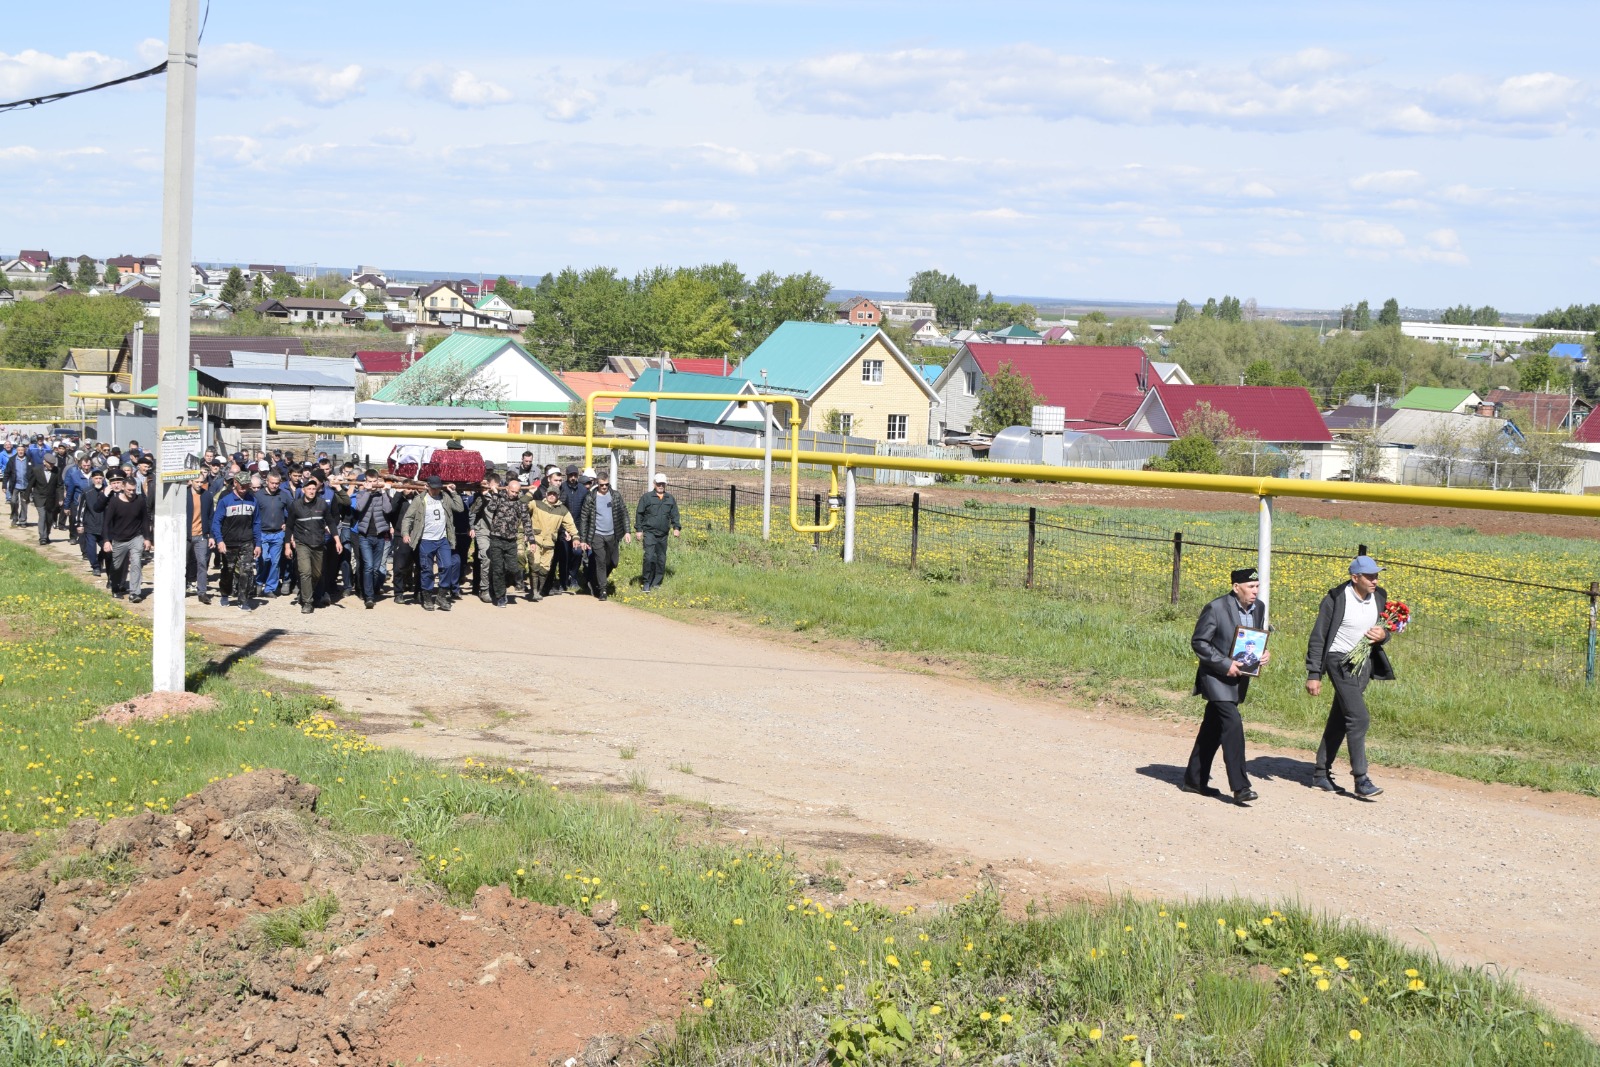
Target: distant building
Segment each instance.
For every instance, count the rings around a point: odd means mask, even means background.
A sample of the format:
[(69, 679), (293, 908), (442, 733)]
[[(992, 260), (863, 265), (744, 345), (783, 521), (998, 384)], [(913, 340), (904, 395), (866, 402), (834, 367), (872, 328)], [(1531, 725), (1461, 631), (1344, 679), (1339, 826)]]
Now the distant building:
[(837, 322), (854, 326), (877, 326), (883, 318), (882, 311), (877, 303), (863, 296), (855, 296), (840, 303), (836, 310), (836, 318)]
[(895, 324), (911, 324), (921, 319), (935, 320), (938, 316), (935, 304), (905, 300), (903, 301), (878, 301), (877, 305), (884, 319)]
[(254, 307), (255, 312), (263, 316), (298, 323), (314, 322), (321, 324), (332, 324), (341, 322), (344, 314), (348, 309), (347, 305), (338, 300), (298, 297), (270, 298)]

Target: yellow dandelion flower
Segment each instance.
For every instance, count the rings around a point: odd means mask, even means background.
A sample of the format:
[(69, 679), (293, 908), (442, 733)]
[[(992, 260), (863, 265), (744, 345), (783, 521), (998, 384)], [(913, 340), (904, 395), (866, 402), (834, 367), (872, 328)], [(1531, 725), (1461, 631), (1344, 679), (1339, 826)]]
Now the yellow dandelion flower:
[(1361, 1030), (1353, 1029), (1349, 1031), (1349, 1037), (1352, 1042), (1359, 1042), (1362, 1038)]
[(1102, 1036), (1102, 1031), (1098, 1028), (1091, 1028), (1088, 1035), (1089, 1040), (1094, 1041), (1100, 1040)]
[(1318, 962), (1318, 957), (1315, 953), (1305, 952), (1302, 957), (1305, 962), (1312, 963)]
[(991, 1013), (987, 1011), (980, 1012), (980, 1020), (985, 1022), (990, 1021), (992, 1017)]
[(1321, 978), (1316, 983), (1316, 988), (1320, 991), (1326, 991), (1331, 988), (1331, 984), (1327, 978)]

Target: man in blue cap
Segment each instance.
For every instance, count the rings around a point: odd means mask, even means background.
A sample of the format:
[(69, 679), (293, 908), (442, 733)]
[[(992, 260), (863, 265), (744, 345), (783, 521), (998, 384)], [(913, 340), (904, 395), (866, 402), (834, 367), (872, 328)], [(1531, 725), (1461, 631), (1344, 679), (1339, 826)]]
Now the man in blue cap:
[[(1256, 567), (1246, 567), (1231, 571), (1232, 591), (1206, 604), (1199, 616), (1190, 642), (1199, 662), (1192, 694), (1206, 697), (1204, 714), (1180, 788), (1186, 792), (1215, 796), (1208, 782), (1215, 756), (1220, 746), (1234, 801), (1242, 805), (1258, 799), (1245, 769), (1245, 735), (1239, 705), (1245, 701), (1251, 679), (1232, 656), (1237, 628), (1265, 629), (1265, 606), (1259, 601), (1260, 583)], [(1270, 652), (1261, 653), (1259, 663), (1264, 666), (1270, 659)]]
[[(1336, 792), (1330, 768), (1342, 745), (1347, 742), (1356, 795), (1370, 800), (1384, 791), (1369, 778), (1365, 744), (1370, 718), (1364, 694), (1371, 679), (1393, 680), (1395, 676), (1384, 646), (1390, 631), (1379, 621), (1387, 600), (1386, 590), (1377, 584), (1380, 568), (1370, 556), (1359, 555), (1349, 564), (1350, 579), (1329, 591), (1323, 599), (1308, 642), (1306, 691), (1314, 697), (1320, 695), (1324, 673), (1333, 685), (1334, 697), (1316, 758), (1312, 784), (1323, 791)], [(1349, 656), (1364, 636), (1371, 642), (1370, 654), (1357, 668), (1348, 664)]]

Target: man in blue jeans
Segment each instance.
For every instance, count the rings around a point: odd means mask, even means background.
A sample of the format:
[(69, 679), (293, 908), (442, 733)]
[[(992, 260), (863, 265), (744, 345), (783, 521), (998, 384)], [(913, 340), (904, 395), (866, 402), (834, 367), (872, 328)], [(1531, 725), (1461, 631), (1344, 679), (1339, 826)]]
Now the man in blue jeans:
[(384, 577), (385, 557), (391, 540), (395, 503), (386, 483), (375, 470), (368, 470), (364, 475), (358, 476), (359, 486), (351, 498), (350, 508), (352, 528), (356, 536), (361, 572), (361, 590), (366, 609), (373, 609), (379, 586)]
[(294, 496), (283, 487), (280, 475), (274, 470), (266, 475), (262, 489), (254, 495), (261, 522), (260, 556), (257, 569), (257, 585), (261, 588), (263, 596), (270, 598), (278, 595), (285, 537), (286, 512)]
[[(455, 517), (464, 511), (463, 503), (454, 486), (446, 488), (441, 478), (435, 475), (428, 478), (426, 494), (418, 498), (407, 511), (401, 532), (403, 543), (417, 547), (420, 569), (420, 600), (425, 610), (451, 610), (451, 601), (448, 591), (458, 580), (459, 560), (456, 554), (456, 530)], [(437, 594), (435, 590), (434, 565), (438, 565)]]

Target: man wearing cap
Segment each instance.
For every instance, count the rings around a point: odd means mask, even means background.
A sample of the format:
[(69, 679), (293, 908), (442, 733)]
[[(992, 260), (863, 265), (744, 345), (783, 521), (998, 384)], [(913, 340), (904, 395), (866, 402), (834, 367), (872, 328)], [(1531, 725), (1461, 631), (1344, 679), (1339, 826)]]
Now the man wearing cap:
[(231, 572), (231, 580), (224, 594), (223, 606), (227, 606), (227, 594), (231, 594), (243, 611), (253, 611), (253, 589), (256, 566), (260, 555), (260, 517), (256, 505), (250, 475), (240, 473), (231, 476), (229, 487), (216, 504), (212, 522), (211, 535), (216, 551), (225, 557), (224, 564)]
[[(403, 543), (416, 546), (421, 572), (419, 597), (425, 610), (451, 610), (451, 600), (447, 591), (457, 581), (459, 562), (456, 553), (456, 532), (454, 516), (464, 511), (464, 505), (454, 485), (447, 488), (438, 474), (428, 477), (426, 494), (417, 498), (407, 512), (401, 530)], [(439, 592), (435, 592), (435, 563), (438, 568), (437, 584)]]
[(28, 487), (35, 509), (38, 543), (42, 545), (50, 543), (50, 532), (60, 513), (65, 495), (63, 479), (57, 469), (57, 457), (52, 454), (44, 454), (41, 462), (30, 469)]
[(103, 473), (97, 469), (90, 472), (90, 486), (80, 495), (73, 518), (73, 526), (79, 538), (82, 555), (95, 576), (100, 576), (104, 569), (104, 556), (101, 550), (104, 528), (104, 517), (109, 491)]
[[(287, 511), (287, 538), (285, 544), (285, 556), (295, 560), (299, 585), (299, 602), (303, 614), (312, 614), (321, 597), (325, 561), (337, 557), (341, 547), (334, 503), (325, 496), (315, 475), (305, 479), (301, 495), (292, 502)], [(332, 542), (333, 557), (328, 557), (327, 546)]]
[[(1390, 631), (1378, 621), (1387, 600), (1386, 590), (1377, 584), (1380, 568), (1370, 556), (1357, 556), (1349, 566), (1349, 579), (1329, 591), (1321, 602), (1308, 643), (1306, 691), (1314, 697), (1320, 695), (1323, 675), (1327, 675), (1335, 691), (1313, 772), (1313, 785), (1325, 791), (1336, 791), (1330, 768), (1342, 745), (1348, 741), (1349, 758), (1357, 796), (1372, 799), (1384, 791), (1369, 778), (1365, 744), (1370, 718), (1364, 694), (1371, 679), (1393, 680), (1395, 675), (1384, 646)], [(1352, 668), (1346, 660), (1364, 635), (1371, 643), (1370, 653), (1360, 668)]]
[(385, 561), (390, 545), (396, 505), (385, 479), (374, 469), (369, 469), (357, 478), (358, 485), (351, 498), (352, 529), (357, 539), (360, 561), (360, 582), (364, 605), (372, 610), (380, 586), (385, 576)]
[[(569, 476), (564, 487), (563, 502), (576, 523), (582, 515), (585, 502), (592, 493), (595, 482), (595, 472), (593, 468), (586, 468), (580, 473), (576, 472)], [(583, 547), (580, 536), (569, 545), (569, 565), (563, 592), (589, 592), (591, 582), (590, 573), (590, 557)]]
[(643, 562), (641, 585), (644, 592), (650, 592), (659, 587), (665, 575), (668, 536), (681, 536), (681, 525), (678, 507), (674, 497), (667, 490), (667, 477), (659, 472), (653, 476), (653, 488), (640, 499), (636, 513), (636, 524), (643, 546)]
[(594, 490), (585, 500), (578, 524), (581, 549), (592, 553), (592, 571), (590, 576), (595, 597), (603, 602), (608, 597), (608, 575), (619, 563), (619, 543), (629, 543), (627, 510), (619, 495), (611, 489), (608, 475), (598, 475)]
[[(1202, 609), (1191, 638), (1191, 646), (1199, 660), (1192, 694), (1206, 697), (1204, 713), (1181, 786), (1184, 792), (1212, 795), (1208, 782), (1215, 756), (1220, 745), (1234, 801), (1242, 804), (1258, 799), (1245, 770), (1245, 735), (1239, 705), (1245, 701), (1251, 679), (1231, 656), (1237, 628), (1265, 629), (1265, 607), (1259, 600), (1259, 582), (1256, 568), (1250, 567), (1231, 571), (1232, 591), (1210, 602)], [(1263, 652), (1260, 661), (1264, 667), (1270, 659), (1270, 652)]]
[(530, 519), (529, 548), (532, 565), (529, 579), (531, 601), (538, 601), (554, 592), (554, 560), (566, 545), (576, 544), (579, 535), (574, 520), (561, 498), (561, 486), (549, 481), (544, 487), (543, 496), (533, 502), (528, 509)]

